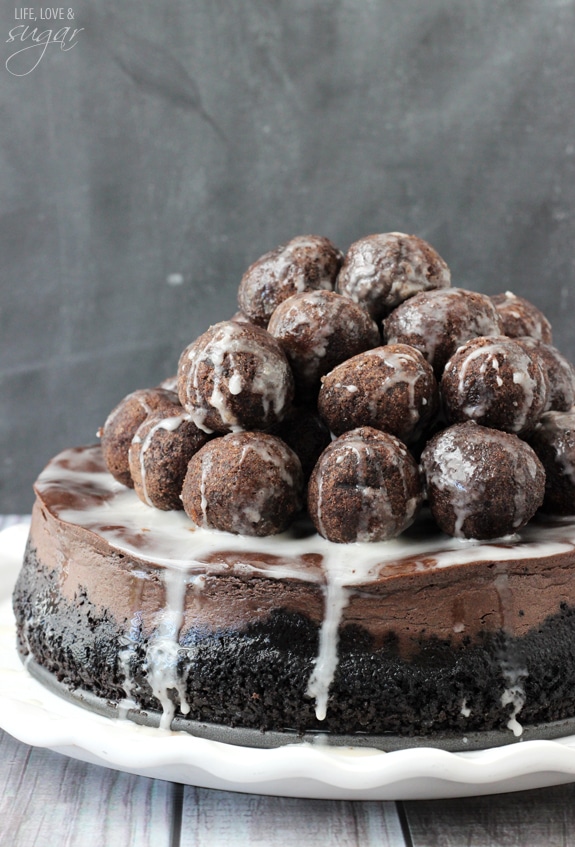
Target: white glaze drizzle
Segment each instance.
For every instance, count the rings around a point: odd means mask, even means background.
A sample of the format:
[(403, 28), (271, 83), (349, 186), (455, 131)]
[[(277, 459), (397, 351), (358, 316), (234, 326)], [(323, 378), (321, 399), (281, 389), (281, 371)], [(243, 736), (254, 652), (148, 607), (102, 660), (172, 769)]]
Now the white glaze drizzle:
[[(378, 252), (386, 248), (390, 240), (389, 235), (397, 235), (395, 232), (362, 239), (352, 246), (341, 272), (341, 279), (344, 280), (343, 289), (354, 302), (360, 303), (374, 299), (374, 295), (378, 294), (378, 289), (383, 290), (384, 295), (388, 295), (392, 282), (379, 270), (376, 257)], [(352, 256), (351, 265), (348, 256)]]
[[(392, 372), (386, 375), (382, 382), (382, 391), (387, 392), (397, 385), (406, 384), (408, 391), (408, 404), (406, 410), (413, 426), (419, 419), (419, 413), (416, 406), (415, 397), (415, 389), (418, 381), (425, 376), (418, 363), (415, 355), (410, 355), (406, 352), (394, 352), (385, 346), (368, 352), (364, 355), (374, 355), (383, 360), (386, 365), (391, 368)], [(428, 401), (424, 400), (424, 405)]]
[[(323, 498), (324, 480), (325, 474), (320, 471), (317, 475), (317, 511), (316, 518), (320, 535), (326, 538), (327, 532), (323, 519)], [(319, 460), (323, 462), (323, 459)]]
[(208, 508), (208, 500), (206, 494), (206, 489), (207, 481), (211, 472), (212, 464), (212, 459), (209, 453), (203, 452), (201, 456), (200, 471), (201, 469), (200, 482), (200, 506), (203, 520), (202, 521), (202, 526), (207, 528), (208, 524), (207, 510)]
[(522, 680), (528, 676), (528, 672), (526, 668), (520, 668), (512, 664), (502, 663), (502, 670), (506, 685), (500, 699), (503, 706), (511, 704), (513, 708), (507, 726), (517, 738), (523, 734), (523, 727), (517, 719), (517, 716), (525, 704), (526, 700), (525, 690), (522, 684)]
[(179, 699), (179, 709), (184, 715), (191, 711), (186, 699), (185, 686), (178, 673), (179, 635), (183, 621), (186, 587), (190, 578), (184, 571), (165, 569), (162, 573), (166, 598), (157, 629), (148, 644), (145, 665), (148, 680), (154, 695), (159, 701), (162, 707), (162, 716), (159, 728), (169, 729), (176, 710), (176, 705), (170, 696), (170, 692), (175, 691)]
[(327, 585), (324, 589), (324, 615), (319, 634), (319, 647), (313, 670), (307, 686), (306, 694), (315, 699), (315, 712), (318, 720), (324, 720), (327, 713), (329, 690), (334, 677), (338, 661), (339, 626), (341, 622), (343, 611), (349, 602), (350, 592), (343, 582), (341, 576), (329, 574)]
[(133, 696), (134, 690), (134, 686), (130, 667), (131, 659), (135, 652), (135, 642), (132, 635), (137, 630), (139, 623), (140, 613), (136, 612), (132, 619), (130, 627), (130, 634), (128, 642), (122, 649), (118, 651), (117, 659), (118, 663), (118, 669), (123, 678), (122, 685), (126, 696), (118, 703), (118, 713), (120, 718), (126, 718), (129, 710), (133, 708), (137, 708), (137, 703)]
[(435, 461), (437, 465), (437, 470), (427, 472), (428, 483), (441, 491), (449, 491), (450, 502), (455, 514), (454, 536), (458, 538), (463, 536), (462, 528), (465, 521), (473, 513), (475, 506), (475, 501), (470, 501), (468, 494), (470, 480), (474, 479), (474, 483), (476, 487), (480, 481), (474, 478), (474, 463), (466, 459), (455, 437), (449, 432), (445, 432), (435, 448)]
[[(500, 697), (500, 701), (503, 706), (512, 705), (512, 711), (506, 727), (511, 730), (516, 737), (522, 736), (523, 728), (517, 718), (526, 701), (526, 696), (522, 681), (530, 675), (524, 666), (520, 665), (509, 650), (506, 649), (500, 660), (502, 674), (505, 685), (504, 689)], [(502, 630), (511, 631), (512, 605), (512, 596), (510, 588), (508, 575), (507, 571), (501, 571), (494, 580), (494, 585), (499, 598)]]
[[(169, 417), (162, 420), (153, 425), (143, 439), (136, 433), (132, 440), (132, 445), (139, 445), (139, 458), (140, 480), (142, 493), (145, 503), (152, 508), (154, 505), (149, 496), (147, 484), (146, 454), (157, 431), (161, 429), (171, 432), (177, 431), (182, 422), (190, 419), (189, 414), (181, 414), (181, 415)], [(130, 454), (132, 451), (132, 446), (130, 446)]]
[[(351, 557), (353, 564), (350, 563), (350, 555), (346, 545), (335, 545), (338, 549), (324, 562), (326, 583), (323, 589), (324, 597), (324, 615), (319, 634), (319, 648), (306, 693), (315, 699), (315, 711), (318, 720), (324, 720), (327, 713), (329, 690), (333, 681), (338, 661), (339, 628), (343, 613), (353, 593), (352, 585), (368, 582), (374, 578), (376, 566), (365, 561), (357, 561), (352, 553)], [(355, 548), (359, 545), (348, 545)]]
[(28, 663), (33, 659), (34, 652), (29, 639), (29, 630), (32, 623), (32, 612), (30, 612), (24, 621), (24, 625), (21, 629), (21, 637), (24, 643), (26, 654), (24, 661), (24, 666), (27, 667)]

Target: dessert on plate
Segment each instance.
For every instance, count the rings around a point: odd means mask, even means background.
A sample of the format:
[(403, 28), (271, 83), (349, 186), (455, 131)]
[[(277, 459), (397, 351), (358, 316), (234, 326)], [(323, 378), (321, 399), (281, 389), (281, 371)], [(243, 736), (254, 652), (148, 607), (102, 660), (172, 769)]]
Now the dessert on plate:
[(415, 236), (394, 232), (361, 238), (344, 256), (326, 237), (301, 236), (262, 256), (242, 276), (237, 314), (212, 326), (181, 353), (177, 375), (159, 386), (134, 390), (117, 405), (100, 429), (100, 444), (63, 450), (39, 475), (27, 552), (13, 598), (19, 653), (33, 675), (86, 707), (153, 724), (263, 746), (313, 737), (384, 747), (429, 743), (463, 748), (472, 735), (501, 743), (523, 737), (524, 730), (561, 734), (561, 722), (575, 717), (575, 432), (574, 368), (552, 344), (550, 323), (533, 304), (508, 292), (494, 297), (452, 286), (448, 266), (432, 246)]

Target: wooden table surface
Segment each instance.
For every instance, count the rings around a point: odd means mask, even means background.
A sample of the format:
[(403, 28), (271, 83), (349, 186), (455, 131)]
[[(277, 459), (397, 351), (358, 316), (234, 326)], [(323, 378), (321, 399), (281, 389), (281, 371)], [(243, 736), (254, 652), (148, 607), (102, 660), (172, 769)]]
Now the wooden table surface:
[[(81, 762), (44, 749), (29, 747), (0, 730), (0, 847), (65, 847), (69, 845), (112, 847), (193, 847), (253, 847), (335, 845), (339, 847), (461, 847), (493, 847), (498, 844), (507, 847), (558, 847), (575, 844), (575, 784), (496, 796), (432, 801), (376, 802), (313, 800), (259, 796), (192, 787), (131, 775)], [(0, 529), (15, 520), (0, 517)]]

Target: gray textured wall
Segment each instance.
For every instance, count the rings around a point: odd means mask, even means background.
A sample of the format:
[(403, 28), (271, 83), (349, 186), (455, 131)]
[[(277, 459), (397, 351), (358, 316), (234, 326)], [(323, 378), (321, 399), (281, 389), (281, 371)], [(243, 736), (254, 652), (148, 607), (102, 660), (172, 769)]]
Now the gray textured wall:
[(174, 372), (180, 350), (210, 323), (234, 313), (236, 288), (244, 268), (260, 254), (298, 233), (324, 233), (345, 249), (357, 236), (394, 229), (418, 233), (437, 247), (452, 268), (454, 284), (491, 293), (511, 289), (542, 306), (554, 325), (556, 344), (573, 359), (575, 167), (575, 0), (243, 0), (171, 0), (167, 2), (76, 0), (74, 21), (56, 24), (83, 27), (72, 50), (51, 43), (33, 71), (27, 72), (40, 48), (12, 56), (31, 41), (6, 43), (20, 7), (4, 2), (0, 14), (0, 92), (1, 330), (0, 513), (30, 509), (32, 480), (49, 457), (64, 446), (90, 442), (112, 406), (130, 390), (152, 384)]

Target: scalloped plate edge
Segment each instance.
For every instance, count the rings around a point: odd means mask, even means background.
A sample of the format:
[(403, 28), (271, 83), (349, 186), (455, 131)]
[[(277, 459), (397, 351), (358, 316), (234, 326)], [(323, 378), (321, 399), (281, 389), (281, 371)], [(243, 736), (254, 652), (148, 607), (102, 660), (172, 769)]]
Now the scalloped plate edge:
[[(433, 748), (413, 748), (386, 753), (368, 748), (340, 747), (305, 743), (268, 749), (243, 747), (191, 736), (187, 733), (161, 730), (98, 715), (66, 701), (44, 688), (28, 673), (20, 661), (15, 646), (15, 626), (8, 598), (0, 606), (0, 726), (20, 741), (90, 763), (148, 777), (158, 778), (202, 787), (271, 795), (327, 799), (384, 800), (435, 799), (515, 791), (561, 784), (575, 780), (575, 735), (555, 740), (532, 740), (484, 750), (456, 753)], [(4, 576), (3, 597), (11, 593), (14, 565), (22, 555), (28, 526), (23, 525), (0, 532), (0, 572)]]

